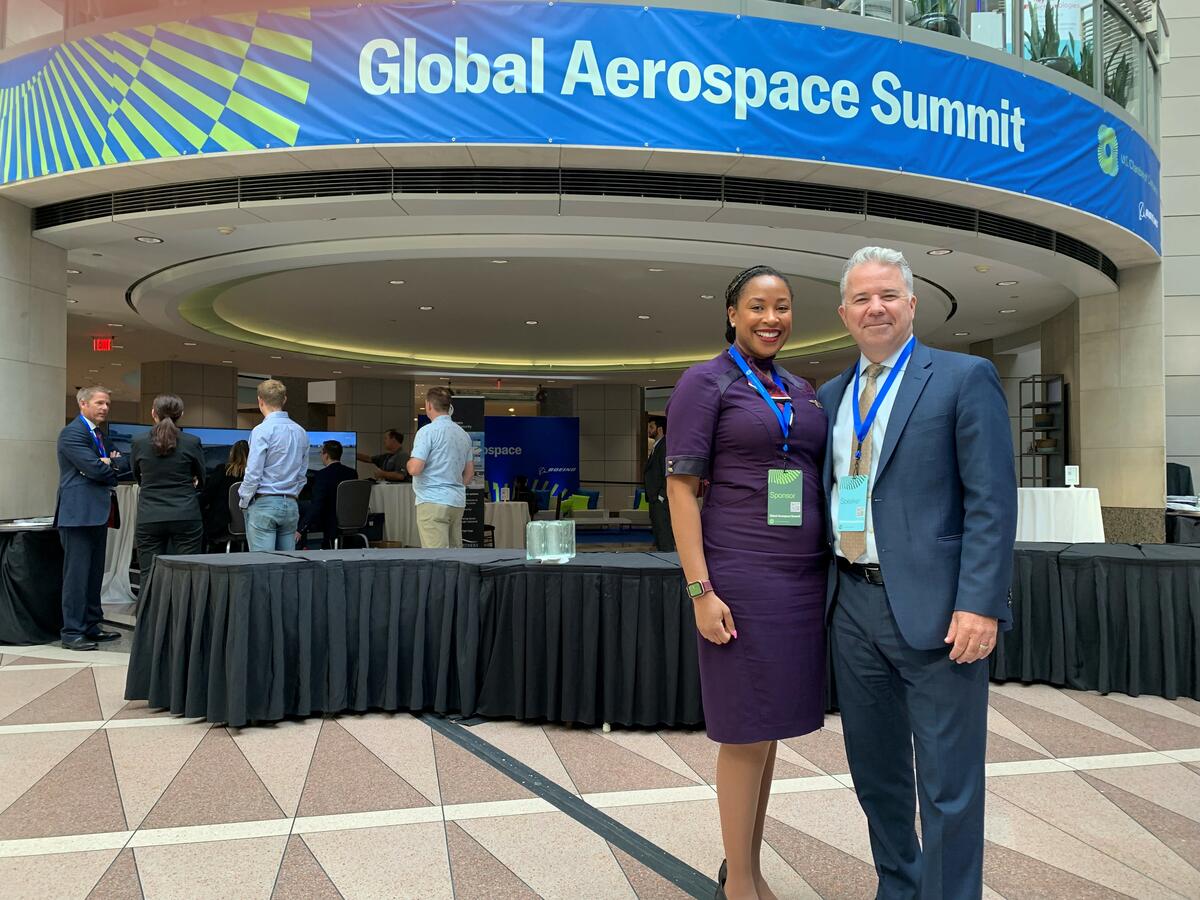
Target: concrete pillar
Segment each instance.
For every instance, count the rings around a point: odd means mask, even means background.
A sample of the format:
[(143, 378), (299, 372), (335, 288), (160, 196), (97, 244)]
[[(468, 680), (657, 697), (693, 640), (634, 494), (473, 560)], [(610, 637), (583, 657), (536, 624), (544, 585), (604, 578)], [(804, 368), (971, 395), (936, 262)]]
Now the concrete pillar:
[(64, 422), (62, 401), (66, 391), (66, 251), (32, 237), (30, 210), (0, 198), (0, 386), (0, 457), (6, 461), (0, 484), (0, 518), (53, 515), (58, 482), (56, 440)]
[(580, 420), (580, 446), (581, 488), (600, 491), (599, 506), (614, 511), (630, 507), (637, 486), (642, 483), (646, 447), (644, 397), (643, 389), (636, 385), (584, 385), (575, 389), (575, 408)]
[(143, 363), (141, 367), (141, 413), (143, 422), (149, 422), (154, 397), (162, 393), (174, 393), (184, 402), (184, 425), (194, 427), (237, 428), (237, 371), (231, 366), (199, 364), (170, 360)]
[(539, 406), (538, 415), (552, 417), (571, 417), (575, 415), (575, 391), (570, 388), (563, 389), (543, 388), (545, 399)]
[(1111, 542), (1160, 542), (1164, 540), (1165, 472), (1166, 459), (1162, 265), (1156, 264), (1121, 271), (1119, 291), (1078, 301), (1078, 352), (1075, 388), (1070, 395), (1077, 410), (1081, 483), (1099, 488), (1107, 538)]
[(1200, 485), (1200, 116), (1195, 115), (1200, 101), (1200, 5), (1191, 0), (1163, 0), (1163, 9), (1171, 27), (1171, 62), (1162, 68), (1162, 134), (1163, 260), (1167, 461), (1190, 466), (1195, 483)]
[[(411, 450), (413, 435), (416, 430), (413, 381), (407, 379), (341, 378), (336, 383), (334, 430), (357, 432), (358, 451), (374, 455), (381, 452), (382, 433), (389, 428), (397, 429), (405, 435), (403, 447), (405, 451)], [(368, 464), (360, 468), (360, 474), (367, 475), (371, 470)], [(344, 464), (351, 465), (351, 461), (343, 459)]]

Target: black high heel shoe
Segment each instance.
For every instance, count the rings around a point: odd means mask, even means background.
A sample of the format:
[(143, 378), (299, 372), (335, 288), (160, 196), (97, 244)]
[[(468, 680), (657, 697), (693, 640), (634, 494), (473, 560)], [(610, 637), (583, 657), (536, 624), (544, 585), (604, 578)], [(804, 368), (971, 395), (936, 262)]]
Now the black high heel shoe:
[(727, 880), (728, 870), (727, 860), (723, 860), (718, 873), (718, 886), (714, 896), (714, 900), (726, 900), (726, 894), (724, 890), (724, 886)]

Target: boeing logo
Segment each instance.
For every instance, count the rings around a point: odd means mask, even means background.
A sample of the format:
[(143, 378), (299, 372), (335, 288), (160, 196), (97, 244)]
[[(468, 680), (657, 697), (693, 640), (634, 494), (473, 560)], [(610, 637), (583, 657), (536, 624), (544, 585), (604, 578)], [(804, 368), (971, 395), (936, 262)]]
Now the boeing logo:
[(1147, 208), (1144, 202), (1139, 202), (1138, 209), (1138, 221), (1149, 220), (1157, 230), (1159, 227), (1159, 221), (1151, 210)]

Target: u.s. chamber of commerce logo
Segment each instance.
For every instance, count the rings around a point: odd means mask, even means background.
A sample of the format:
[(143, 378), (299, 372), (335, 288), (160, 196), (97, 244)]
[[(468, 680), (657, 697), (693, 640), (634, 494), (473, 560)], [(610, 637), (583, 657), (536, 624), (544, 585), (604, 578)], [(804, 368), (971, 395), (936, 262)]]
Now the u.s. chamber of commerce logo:
[(1110, 176), (1117, 176), (1119, 167), (1118, 144), (1116, 133), (1113, 128), (1107, 125), (1101, 125), (1098, 130), (1098, 145), (1097, 149), (1098, 163), (1102, 172)]

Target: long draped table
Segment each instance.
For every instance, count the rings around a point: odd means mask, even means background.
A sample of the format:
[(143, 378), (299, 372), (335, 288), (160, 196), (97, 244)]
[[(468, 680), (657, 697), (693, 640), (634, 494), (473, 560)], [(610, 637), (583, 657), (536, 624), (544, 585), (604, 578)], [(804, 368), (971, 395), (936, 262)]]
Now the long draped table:
[[(384, 514), (384, 535), (387, 542), (413, 548), (420, 547), (420, 538), (416, 520), (415, 494), (411, 483), (377, 483), (372, 489), (369, 511)], [(525, 549), (524, 525), (529, 521), (528, 504), (509, 501), (485, 504), (485, 524), (495, 525), (495, 548)]]
[[(640, 553), (583, 554), (564, 567), (527, 563), (518, 551), (343, 550), (160, 558), (133, 641), (126, 695), (181, 714), (235, 725), (351, 709), (413, 709), (594, 724), (695, 726), (702, 720), (694, 627), (674, 554)], [(991, 661), (992, 677), (1092, 690), (1200, 698), (1200, 548), (1171, 545), (1018, 544), (1014, 554), (1013, 629), (1003, 634)]]
[(63, 553), (57, 531), (50, 525), (25, 527), (7, 524), (0, 527), (0, 644), (17, 645), (38, 644), (58, 640), (62, 626), (62, 608), (61, 604)]

